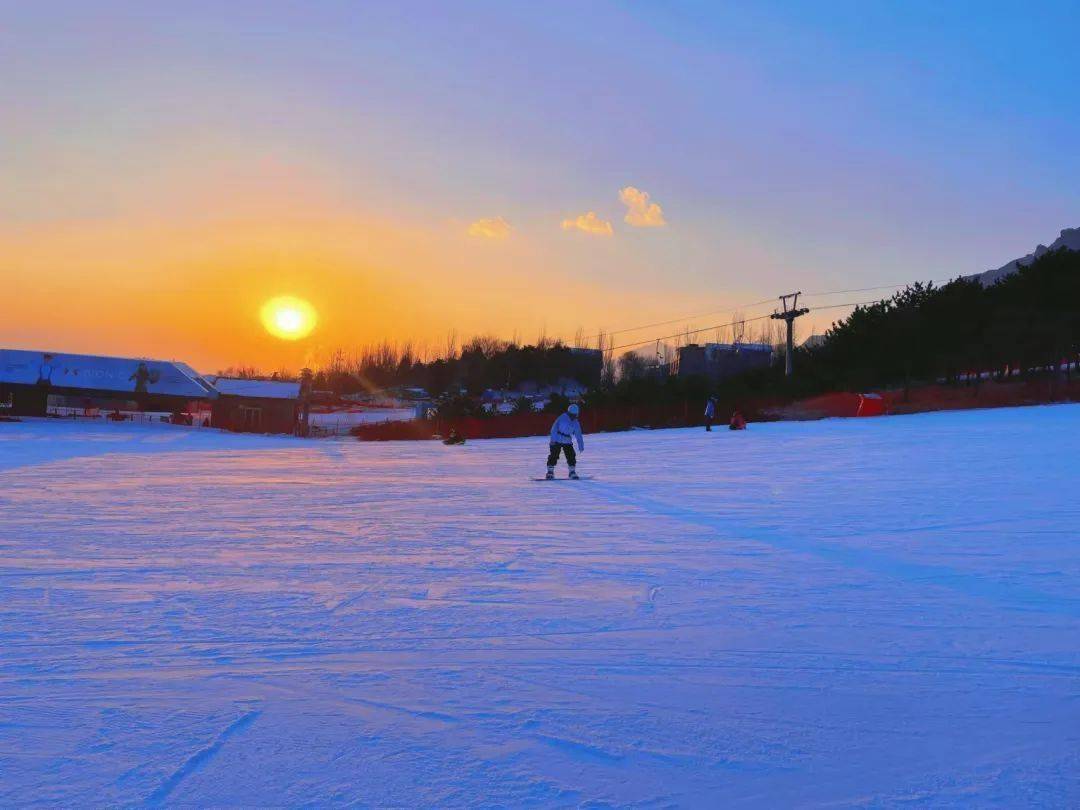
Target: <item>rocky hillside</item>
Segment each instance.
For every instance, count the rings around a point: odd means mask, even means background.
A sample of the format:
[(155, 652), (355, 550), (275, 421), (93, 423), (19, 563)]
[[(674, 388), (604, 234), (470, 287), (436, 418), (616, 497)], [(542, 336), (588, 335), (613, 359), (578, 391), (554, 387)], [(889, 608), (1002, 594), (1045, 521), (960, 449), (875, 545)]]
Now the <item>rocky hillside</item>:
[(1012, 261), (996, 269), (990, 270), (972, 277), (979, 279), (985, 287), (995, 283), (1000, 279), (1017, 271), (1020, 266), (1026, 266), (1047, 253), (1064, 247), (1076, 251), (1080, 251), (1080, 228), (1068, 228), (1061, 231), (1059, 238), (1049, 246), (1039, 244), (1033, 253)]

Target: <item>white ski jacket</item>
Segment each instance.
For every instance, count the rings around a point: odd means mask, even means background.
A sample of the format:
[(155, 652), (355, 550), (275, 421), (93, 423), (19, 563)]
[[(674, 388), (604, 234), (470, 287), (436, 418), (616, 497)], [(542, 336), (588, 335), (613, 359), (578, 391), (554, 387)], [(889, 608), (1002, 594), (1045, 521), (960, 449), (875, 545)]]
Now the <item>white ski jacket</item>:
[(572, 419), (567, 413), (563, 413), (554, 421), (550, 434), (550, 442), (554, 444), (573, 444), (576, 439), (579, 452), (584, 450), (582, 431), (579, 420)]

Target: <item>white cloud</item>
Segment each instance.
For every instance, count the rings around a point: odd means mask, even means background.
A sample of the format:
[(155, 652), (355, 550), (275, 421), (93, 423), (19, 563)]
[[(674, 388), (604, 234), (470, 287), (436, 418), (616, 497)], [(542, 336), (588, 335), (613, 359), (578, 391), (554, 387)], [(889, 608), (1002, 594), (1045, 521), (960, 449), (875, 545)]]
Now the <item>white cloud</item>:
[(564, 219), (561, 226), (563, 230), (576, 230), (593, 235), (602, 236), (609, 236), (613, 235), (613, 229), (612, 224), (608, 221), (600, 219), (595, 212), (590, 211), (573, 219)]
[(619, 196), (623, 204), (627, 206), (627, 212), (623, 220), (633, 227), (662, 227), (667, 225), (662, 209), (659, 204), (650, 201), (650, 195), (632, 186), (627, 186), (620, 191)]
[(475, 238), (498, 240), (507, 239), (514, 229), (506, 219), (501, 217), (482, 218), (472, 223), (468, 228), (468, 235)]

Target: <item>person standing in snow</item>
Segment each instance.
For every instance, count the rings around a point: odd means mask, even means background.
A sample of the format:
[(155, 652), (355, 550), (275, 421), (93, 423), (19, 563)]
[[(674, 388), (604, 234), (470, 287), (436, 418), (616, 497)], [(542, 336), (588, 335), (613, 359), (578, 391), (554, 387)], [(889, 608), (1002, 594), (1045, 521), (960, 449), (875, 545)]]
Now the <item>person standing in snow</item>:
[(711, 428), (716, 414), (717, 401), (715, 396), (710, 396), (707, 400), (704, 413), (705, 428), (706, 432), (711, 432)]
[(564, 452), (569, 470), (569, 478), (575, 480), (579, 479), (576, 471), (576, 454), (574, 448), (574, 441), (576, 440), (578, 452), (583, 452), (583, 438), (579, 418), (580, 410), (578, 404), (571, 404), (565, 413), (559, 415), (553, 424), (550, 433), (550, 450), (547, 461), (547, 470), (546, 479), (550, 480), (554, 478), (554, 472), (560, 453)]

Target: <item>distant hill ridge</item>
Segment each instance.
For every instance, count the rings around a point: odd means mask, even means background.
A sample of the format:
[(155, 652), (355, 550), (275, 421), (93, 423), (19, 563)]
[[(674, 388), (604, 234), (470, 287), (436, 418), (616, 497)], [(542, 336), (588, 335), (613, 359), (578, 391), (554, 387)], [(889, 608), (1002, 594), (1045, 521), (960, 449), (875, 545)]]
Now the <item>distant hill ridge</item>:
[(979, 280), (984, 286), (992, 285), (1002, 278), (1014, 273), (1021, 267), (1027, 265), (1049, 252), (1063, 248), (1075, 251), (1080, 251), (1080, 228), (1067, 228), (1062, 230), (1059, 237), (1049, 246), (1039, 244), (1034, 252), (1006, 264), (999, 268), (990, 270), (968, 277)]

